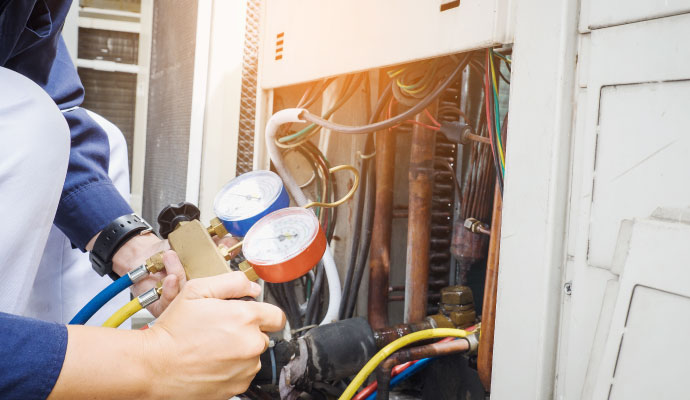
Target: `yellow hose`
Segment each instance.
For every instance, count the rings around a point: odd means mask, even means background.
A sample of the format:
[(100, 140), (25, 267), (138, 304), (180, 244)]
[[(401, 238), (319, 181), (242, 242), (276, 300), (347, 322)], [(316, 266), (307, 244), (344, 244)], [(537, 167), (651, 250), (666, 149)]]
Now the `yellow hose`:
[(436, 338), (453, 337), (465, 338), (469, 333), (461, 329), (443, 328), (436, 328), (415, 332), (405, 336), (394, 341), (383, 348), (367, 362), (339, 398), (339, 400), (349, 400), (355, 395), (357, 390), (364, 382), (370, 374), (374, 371), (377, 366), (392, 354), (398, 350), (410, 344), (418, 341)]
[(134, 314), (142, 309), (141, 305), (138, 298), (134, 298), (124, 306), (114, 313), (102, 326), (105, 327), (117, 328), (125, 321), (129, 318)]

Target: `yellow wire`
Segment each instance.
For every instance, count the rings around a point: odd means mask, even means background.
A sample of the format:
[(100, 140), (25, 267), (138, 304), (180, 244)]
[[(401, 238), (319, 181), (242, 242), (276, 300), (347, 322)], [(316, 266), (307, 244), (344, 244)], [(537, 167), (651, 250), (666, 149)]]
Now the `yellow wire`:
[(135, 298), (117, 311), (109, 318), (105, 322), (102, 326), (105, 327), (117, 328), (125, 321), (137, 312), (141, 310), (142, 308), (138, 298)]
[(461, 329), (441, 328), (435, 328), (412, 333), (396, 340), (386, 346), (373, 356), (360, 371), (339, 398), (339, 400), (350, 400), (355, 394), (357, 390), (364, 382), (370, 374), (374, 371), (377, 366), (396, 351), (410, 344), (418, 341), (436, 338), (453, 337), (465, 338), (469, 333)]
[[(490, 56), (491, 71), (492, 79), (494, 87), (494, 88), (498, 88), (493, 60), (492, 56), (491, 58)], [(505, 158), (502, 146), (497, 146), (502, 166), (505, 168)], [(501, 132), (497, 132), (498, 135), (501, 135)], [(498, 130), (498, 127), (495, 128)], [(498, 101), (498, 99), (495, 100)]]
[(342, 204), (351, 198), (354, 194), (358, 188), (360, 179), (359, 172), (354, 166), (346, 164), (340, 165), (330, 168), (328, 172), (332, 174), (341, 170), (349, 170), (354, 174), (354, 179), (352, 187), (348, 193), (344, 197), (339, 200), (335, 202), (330, 203), (318, 202), (311, 202), (303, 206), (305, 208), (318, 207), (333, 208), (338, 206)]
[(405, 67), (404, 67), (394, 71), (388, 71), (387, 73), (391, 79), (392, 78), (393, 78), (401, 73), (405, 70)]

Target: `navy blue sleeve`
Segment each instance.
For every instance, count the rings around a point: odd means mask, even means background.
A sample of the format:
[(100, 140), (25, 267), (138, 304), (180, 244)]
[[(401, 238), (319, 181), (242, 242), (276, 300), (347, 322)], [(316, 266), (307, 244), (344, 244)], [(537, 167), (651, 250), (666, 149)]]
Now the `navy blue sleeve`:
[[(84, 98), (83, 87), (60, 34), (71, 1), (58, 0), (36, 1), (10, 1), (11, 6), (0, 10), (0, 32), (8, 34), (0, 40), (0, 62), (4, 61), (3, 65), (33, 80), (49, 94), (63, 112), (71, 131), (71, 147), (67, 174), (56, 216), (55, 223), (77, 247), (83, 250), (90, 239), (115, 218), (132, 212), (131, 207), (116, 189), (107, 175), (110, 151), (107, 133), (80, 107)], [(15, 21), (24, 17), (27, 22), (19, 29)], [(5, 43), (11, 41), (14, 35), (14, 45), (10, 46)], [(3, 50), (11, 55), (2, 54)]]
[(65, 356), (67, 344), (67, 326), (1, 313), (0, 314), (0, 368), (0, 399), (45, 399), (51, 392), (61, 371)]

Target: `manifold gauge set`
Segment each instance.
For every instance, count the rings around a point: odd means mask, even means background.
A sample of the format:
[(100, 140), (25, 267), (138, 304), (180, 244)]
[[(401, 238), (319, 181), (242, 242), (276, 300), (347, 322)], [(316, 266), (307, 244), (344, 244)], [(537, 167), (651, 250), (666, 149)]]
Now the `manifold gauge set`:
[(225, 185), (217, 195), (214, 202), (214, 212), (229, 232), (235, 237), (244, 237), (242, 251), (246, 259), (263, 279), (272, 282), (286, 282), (297, 278), (307, 273), (322, 257), (326, 249), (326, 236), (317, 218), (311, 210), (299, 207), (289, 207), (289, 198), (281, 178), (272, 171), (259, 170), (246, 173), (235, 178)]

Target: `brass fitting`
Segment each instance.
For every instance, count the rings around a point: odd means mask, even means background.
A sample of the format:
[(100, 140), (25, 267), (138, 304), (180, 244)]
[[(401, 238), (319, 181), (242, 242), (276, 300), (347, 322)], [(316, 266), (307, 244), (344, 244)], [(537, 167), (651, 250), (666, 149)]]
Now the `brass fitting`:
[(231, 249), (226, 246), (222, 244), (221, 243), (218, 247), (219, 251), (226, 261), (230, 261), (232, 258), (231, 252), (232, 253)]
[(474, 307), (474, 301), (471, 289), (465, 286), (456, 285), (441, 289), (441, 300), (439, 306), (439, 313), (428, 317), (439, 327), (465, 328), (474, 324), (476, 319), (476, 313)]
[(251, 281), (256, 281), (260, 278), (259, 277), (253, 269), (253, 267), (249, 264), (250, 263), (246, 260), (238, 264), (241, 271), (245, 273), (246, 277)]
[(225, 237), (229, 233), (225, 227), (219, 219), (219, 218), (215, 217), (210, 221), (210, 225), (207, 229), (208, 233), (212, 236), (216, 236), (219, 238)]
[(163, 252), (161, 251), (148, 258), (145, 263), (146, 268), (149, 273), (155, 273), (164, 270), (165, 266), (163, 262)]
[(466, 286), (457, 285), (446, 287), (441, 289), (441, 301), (440, 301), (442, 305), (473, 305), (473, 296), (472, 292), (470, 288)]
[(474, 218), (467, 218), (464, 222), (464, 227), (468, 230), (472, 232), (481, 234), (490, 235), (491, 233), (490, 229), (488, 225)]

